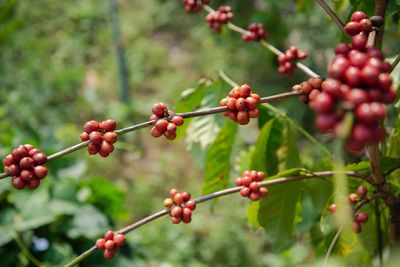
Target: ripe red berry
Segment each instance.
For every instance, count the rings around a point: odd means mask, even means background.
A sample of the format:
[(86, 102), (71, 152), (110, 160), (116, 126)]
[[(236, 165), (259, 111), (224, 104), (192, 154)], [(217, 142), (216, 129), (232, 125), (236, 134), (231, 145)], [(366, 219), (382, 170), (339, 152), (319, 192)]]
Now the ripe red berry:
[(100, 128), (105, 132), (111, 132), (115, 130), (117, 125), (115, 120), (109, 119), (100, 123)]
[(162, 136), (163, 134), (163, 132), (159, 131), (156, 127), (152, 127), (151, 131), (151, 135), (156, 138)]
[(20, 168), (25, 169), (31, 169), (33, 168), (35, 163), (33, 159), (29, 157), (25, 157), (21, 159), (19, 163)]
[(173, 197), (174, 202), (178, 205), (181, 205), (183, 202), (183, 197), (181, 193), (176, 193)]
[(354, 221), (352, 224), (352, 228), (355, 233), (360, 233), (362, 229), (361, 226), (362, 225), (358, 222)]
[(259, 191), (261, 197), (264, 197), (268, 195), (269, 191), (266, 187), (261, 187)]
[(359, 196), (357, 194), (353, 193), (349, 194), (348, 198), (351, 203), (354, 203), (358, 201), (359, 200)]
[(161, 119), (157, 121), (155, 125), (155, 126), (159, 132), (165, 132), (168, 126), (168, 121), (165, 119)]
[(28, 151), (24, 148), (19, 147), (14, 149), (13, 149), (12, 153), (11, 153), (14, 160), (16, 162), (20, 161), (23, 157), (27, 157), (28, 155)]
[(249, 116), (248, 112), (246, 111), (239, 111), (237, 115), (237, 121), (240, 125), (244, 125), (248, 124), (250, 119)]
[(87, 152), (88, 150), (89, 155), (93, 155), (97, 154), (100, 149), (100, 146), (92, 143), (89, 143), (87, 147)]
[(99, 145), (103, 142), (103, 136), (100, 132), (94, 131), (89, 134), (90, 141), (92, 144)]
[(33, 161), (34, 159), (34, 164), (37, 165), (42, 165), (47, 161), (47, 157), (44, 153), (40, 152), (37, 153), (32, 156)]
[(32, 171), (26, 170), (22, 170), (20, 173), (20, 175), (21, 179), (22, 179), (27, 182), (31, 181), (34, 177), (34, 173)]
[(329, 113), (325, 113), (327, 114), (322, 113), (317, 115), (315, 120), (315, 124), (316, 128), (320, 130), (322, 132), (327, 132), (333, 129), (337, 122), (337, 118), (336, 118), (335, 114)]
[(242, 187), (244, 188), (240, 189), (240, 192), (241, 196), (246, 197), (250, 196), (251, 192), (251, 190), (247, 187)]
[(99, 238), (96, 242), (96, 248), (99, 250), (101, 250), (105, 249), (105, 244), (106, 240), (102, 238), (100, 240)]
[(152, 108), (152, 113), (157, 116), (160, 117), (160, 118), (165, 116), (167, 110), (167, 106), (163, 103), (156, 103), (158, 104), (154, 104)]
[(15, 176), (12, 179), (12, 184), (15, 188), (20, 190), (24, 188), (25, 188), (26, 184), (26, 183), (21, 177)]
[(368, 17), (364, 12), (360, 11), (355, 11), (357, 12), (353, 12), (351, 16), (351, 21), (358, 22), (359, 22), (363, 19), (369, 18)]
[(90, 121), (85, 123), (83, 127), (84, 131), (89, 134), (94, 131), (98, 131), (100, 127), (100, 125), (97, 121), (93, 120)]
[(172, 118), (172, 122), (178, 126), (179, 126), (183, 125), (184, 121), (184, 119), (180, 116), (175, 116)]
[(333, 102), (334, 104), (332, 97), (328, 94), (323, 92), (317, 95), (314, 101), (314, 106), (317, 111), (320, 112), (325, 113), (331, 111), (333, 108)]
[(114, 243), (118, 246), (122, 246), (125, 242), (126, 239), (124, 235), (122, 234), (116, 234), (113, 239)]
[(33, 168), (35, 169), (33, 170), (36, 178), (41, 179), (42, 179), (47, 176), (48, 172), (48, 169), (45, 167), (40, 165)]
[(3, 160), (3, 162), (5, 166), (9, 166), (13, 164), (14, 162), (14, 160), (11, 154), (8, 154)]
[(185, 207), (188, 208), (193, 211), (194, 209), (195, 211), (196, 206), (196, 202), (192, 200), (189, 200), (189, 201), (185, 203)]
[(104, 239), (107, 240), (112, 240), (114, 236), (114, 232), (110, 230), (108, 230), (104, 235)]
[(337, 208), (337, 204), (332, 204), (328, 207), (328, 211), (332, 214), (334, 214), (336, 212)]
[(106, 141), (102, 141), (102, 144), (101, 142), (100, 148), (98, 152), (100, 156), (105, 157), (106, 157), (114, 150), (114, 146)]
[(172, 189), (171, 189), (169, 193), (172, 199), (178, 192), (179, 194), (179, 190), (175, 188), (174, 188)]
[(252, 192), (249, 197), (252, 201), (258, 201), (261, 197), (259, 193)]
[(118, 137), (117, 133), (113, 132), (106, 132), (103, 136), (104, 140), (107, 141), (107, 142), (112, 144), (116, 142), (118, 138)]
[(361, 27), (360, 23), (353, 21), (348, 23), (347, 23), (344, 28), (344, 29), (349, 35), (353, 36), (357, 34), (361, 31)]
[(87, 141), (91, 138), (89, 138), (89, 134), (86, 132), (82, 132), (80, 135), (80, 140), (83, 142)]
[(183, 211), (182, 207), (178, 206), (176, 206), (172, 208), (170, 212), (170, 215), (174, 217), (180, 217), (182, 215), (182, 211)]
[(32, 190), (37, 188), (37, 186), (38, 188), (40, 184), (40, 180), (38, 179), (34, 179), (30, 180), (28, 183), (27, 181), (27, 186)]
[(182, 192), (182, 197), (184, 202), (186, 202), (191, 198), (191, 194), (190, 193), (185, 191), (186, 192)]
[(105, 249), (103, 255), (106, 260), (110, 260), (115, 256), (115, 252), (111, 250)]
[(165, 131), (163, 135), (169, 140), (174, 140), (176, 137), (176, 132), (170, 131)]
[(172, 199), (170, 198), (166, 198), (163, 203), (163, 204), (166, 208), (170, 208), (174, 203)]
[(364, 223), (368, 221), (368, 215), (364, 213), (363, 213), (359, 212), (361, 213), (356, 214), (355, 219), (356, 222), (360, 223)]
[(368, 189), (366, 187), (361, 185), (361, 187), (360, 185), (357, 189), (357, 192), (360, 197), (360, 198), (364, 198), (366, 197), (368, 193)]

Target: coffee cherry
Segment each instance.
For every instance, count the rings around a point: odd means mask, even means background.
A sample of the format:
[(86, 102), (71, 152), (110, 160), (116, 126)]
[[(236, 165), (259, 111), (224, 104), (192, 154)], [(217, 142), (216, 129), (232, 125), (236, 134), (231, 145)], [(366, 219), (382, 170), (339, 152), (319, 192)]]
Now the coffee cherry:
[(378, 28), (382, 26), (383, 25), (383, 21), (384, 21), (383, 17), (379, 16), (372, 16), (371, 15), (370, 20), (373, 26)]
[(16, 164), (13, 164), (7, 167), (7, 171), (6, 171), (9, 175), (14, 176), (18, 176), (21, 170), (20, 166)]
[(328, 211), (332, 214), (334, 214), (337, 210), (337, 204), (332, 204), (328, 207)]
[(245, 187), (241, 189), (240, 188), (240, 192), (241, 196), (246, 197), (250, 196), (251, 192), (250, 188), (246, 187)]
[(116, 246), (119, 247), (123, 245), (125, 243), (126, 239), (124, 235), (122, 234), (118, 234), (114, 235), (114, 236), (113, 240)]
[(231, 7), (227, 6), (220, 6), (216, 12), (208, 13), (206, 17), (206, 20), (209, 28), (211, 28), (215, 30), (215, 32), (220, 33), (223, 25), (229, 22), (234, 16)]
[(32, 190), (33, 190), (39, 187), (40, 183), (40, 180), (38, 179), (33, 179), (28, 182), (27, 183), (28, 188)]
[(349, 194), (348, 198), (351, 203), (354, 203), (358, 201), (359, 200), (359, 196), (357, 194), (353, 193)]
[(174, 202), (178, 205), (181, 205), (184, 201), (183, 202), (183, 197), (181, 193), (176, 193), (173, 198)]
[(35, 162), (32, 158), (28, 157), (25, 157), (20, 160), (19, 165), (22, 169), (32, 169), (34, 167), (35, 163)]
[(5, 166), (9, 166), (13, 164), (15, 162), (12, 155), (10, 154), (8, 154), (3, 160), (3, 162)]
[(34, 161), (34, 165), (42, 165), (47, 161), (47, 157), (44, 153), (40, 152), (37, 153), (32, 156), (32, 158)]
[(247, 41), (245, 42), (252, 41), (256, 41), (265, 40), (269, 37), (267, 33), (265, 32), (263, 24), (251, 23), (248, 27), (247, 29), (248, 31), (242, 35), (242, 40)]
[(24, 148), (19, 147), (14, 149), (13, 148), (12, 154), (11, 152), (13, 158), (15, 162), (19, 162), (23, 157), (27, 157), (28, 155), (28, 151)]
[(297, 61), (300, 60), (304, 59), (307, 57), (307, 53), (296, 48), (296, 47), (292, 46), (292, 47), (285, 51), (285, 53), (278, 56), (278, 61), (280, 64), (277, 71), (288, 76), (290, 76), (292, 73)]
[(115, 120), (109, 119), (100, 123), (100, 128), (105, 132), (111, 132), (115, 130), (117, 125)]
[(331, 111), (333, 108), (333, 100), (331, 96), (328, 94), (323, 92), (319, 94), (318, 95), (313, 102), (314, 102), (315, 108), (318, 112), (320, 112), (325, 113)]
[(197, 13), (200, 11), (201, 11), (203, 4), (209, 4), (210, 2), (210, 0), (183, 0), (183, 2), (185, 6), (185, 11), (188, 13)]
[(165, 199), (163, 203), (166, 208), (170, 208), (174, 203), (174, 201), (170, 198), (166, 198), (168, 199)]
[(96, 249), (101, 250), (105, 249), (105, 244), (106, 240), (102, 238), (100, 240), (99, 238), (96, 242)]
[(174, 116), (172, 119), (172, 121), (175, 125), (179, 126), (183, 125), (184, 121), (184, 119), (180, 116)]
[(105, 249), (103, 255), (106, 260), (110, 260), (115, 256), (115, 252), (111, 251), (112, 250)]
[(165, 131), (163, 135), (169, 140), (174, 140), (176, 137), (176, 132), (170, 131)]
[(325, 113), (327, 114), (321, 113), (316, 116), (315, 123), (316, 128), (322, 132), (327, 132), (333, 130), (337, 122), (337, 119), (335, 115), (331, 113)]
[(87, 152), (88, 150), (89, 155), (93, 155), (97, 154), (100, 149), (100, 146), (92, 143), (89, 143), (87, 147)]
[(185, 203), (185, 207), (188, 208), (193, 211), (194, 209), (195, 211), (196, 206), (196, 202), (192, 200), (189, 200), (189, 201)]
[(352, 228), (355, 233), (360, 233), (362, 229), (361, 226), (362, 225), (358, 222), (354, 221), (352, 224)]
[(114, 146), (106, 141), (102, 141), (102, 144), (101, 142), (100, 148), (98, 152), (100, 156), (105, 157), (106, 157), (114, 150)]
[(364, 198), (366, 197), (368, 193), (368, 189), (364, 186), (360, 186), (357, 188), (357, 192), (360, 197), (360, 198)]
[(111, 144), (115, 143), (117, 141), (118, 137), (117, 133), (113, 132), (106, 132), (105, 134), (104, 132), (103, 138), (105, 141)]
[(89, 134), (89, 138), (91, 143), (96, 145), (100, 145), (103, 141), (103, 136), (100, 132), (94, 131), (96, 132), (92, 132)]
[(165, 116), (167, 110), (167, 106), (163, 103), (156, 103), (158, 104), (154, 104), (152, 108), (152, 113), (157, 116), (160, 117), (160, 118)]
[(12, 179), (12, 184), (15, 188), (20, 190), (24, 188), (25, 188), (26, 184), (26, 183), (21, 177), (15, 176)]
[(368, 17), (364, 12), (360, 11), (355, 11), (357, 12), (352, 13), (351, 17), (351, 21), (354, 22), (359, 22), (363, 19), (369, 18)]
[(93, 120), (92, 121), (86, 122), (83, 127), (84, 131), (89, 134), (92, 132), (97, 131), (99, 130), (100, 126), (100, 125), (97, 121)]
[(267, 196), (269, 192), (267, 188), (265, 187), (261, 187), (259, 190), (260, 196), (263, 197)]
[(86, 132), (82, 132), (80, 135), (80, 140), (83, 142), (88, 141), (90, 138), (88, 133)]
[(344, 29), (349, 35), (353, 36), (357, 34), (361, 31), (361, 27), (360, 23), (353, 21), (348, 23), (347, 23), (344, 28)]
[(368, 215), (364, 213), (363, 213), (359, 212), (361, 213), (356, 214), (355, 219), (356, 222), (360, 223), (364, 223), (368, 221)]
[(110, 230), (108, 230), (104, 235), (104, 239), (107, 240), (113, 240), (114, 236), (114, 232)]
[(154, 126), (151, 130), (151, 135), (156, 138), (162, 136), (163, 134), (164, 133), (160, 131), (155, 127)]
[(20, 173), (21, 180), (22, 179), (26, 182), (27, 182), (31, 181), (34, 177), (34, 173), (31, 171), (27, 170), (23, 170)]
[(244, 125), (248, 124), (250, 120), (249, 115), (247, 111), (239, 111), (237, 115), (237, 121), (240, 125)]
[(45, 167), (40, 165), (33, 168), (35, 169), (33, 170), (36, 178), (39, 179), (43, 179), (46, 175), (47, 177), (48, 171), (49, 170)]

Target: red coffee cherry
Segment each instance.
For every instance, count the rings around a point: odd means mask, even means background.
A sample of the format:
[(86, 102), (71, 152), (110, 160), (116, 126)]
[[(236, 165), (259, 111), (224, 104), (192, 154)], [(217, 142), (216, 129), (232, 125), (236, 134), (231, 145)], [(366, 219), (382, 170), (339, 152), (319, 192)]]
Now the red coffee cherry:
[(220, 33), (223, 25), (228, 23), (234, 16), (231, 7), (227, 6), (220, 6), (216, 12), (212, 12), (207, 14), (206, 16), (206, 20), (209, 28), (214, 29), (216, 33)]
[(264, 27), (262, 24), (258, 23), (251, 23), (248, 27), (247, 29), (248, 31), (242, 35), (242, 40), (246, 42), (250, 41), (254, 41), (267, 40), (269, 37), (267, 33), (265, 32)]
[(111, 144), (115, 143), (117, 141), (118, 137), (117, 133), (113, 132), (108, 132), (104, 133), (103, 137), (105, 141)]
[(278, 68), (278, 72), (288, 76), (292, 75), (294, 67), (296, 66), (296, 62), (299, 60), (305, 59), (307, 57), (307, 53), (293, 46), (292, 46), (282, 54), (278, 57), (278, 61), (280, 64)]
[(337, 204), (332, 204), (328, 207), (328, 211), (332, 214), (334, 214), (337, 210)]
[(37, 152), (39, 153), (33, 154), (32, 159), (34, 160), (34, 164), (35, 166), (39, 165), (43, 165), (47, 160), (47, 156), (43, 153), (41, 152)]
[(252, 201), (256, 201), (263, 197), (267, 196), (268, 194), (268, 189), (264, 187), (262, 187), (256, 182), (262, 180), (265, 178), (265, 174), (262, 172), (258, 172), (254, 170), (252, 171), (243, 171), (242, 176), (237, 178), (235, 182), (237, 186), (243, 186), (240, 190), (240, 192), (241, 196), (246, 197), (252, 200)]
[(356, 214), (355, 219), (356, 222), (360, 223), (364, 223), (368, 221), (368, 215), (364, 213), (360, 212), (361, 213)]
[(99, 238), (96, 242), (96, 248), (99, 250), (101, 250), (105, 249), (105, 244), (106, 240), (102, 238), (100, 240)]
[(360, 233), (362, 229), (361, 224), (358, 222), (354, 221), (352, 224), (352, 228), (355, 233)]
[(183, 2), (185, 6), (185, 11), (188, 13), (197, 13), (201, 11), (203, 5), (206, 5), (210, 3), (210, 0), (183, 0)]
[(101, 131), (107, 132), (111, 132), (115, 130), (117, 125), (115, 120), (109, 119), (100, 123), (100, 128), (103, 130)]
[(179, 224), (180, 222), (189, 223), (191, 222), (191, 216), (192, 212), (196, 207), (196, 202), (189, 199), (191, 196), (189, 192), (184, 192), (180, 193), (176, 188), (170, 190), (170, 198), (165, 199), (163, 204), (167, 208), (169, 208), (169, 213), (171, 220), (173, 224)]
[(100, 126), (100, 125), (97, 121), (93, 120), (90, 121), (85, 123), (83, 127), (85, 132), (89, 134), (92, 132), (97, 131), (99, 130)]

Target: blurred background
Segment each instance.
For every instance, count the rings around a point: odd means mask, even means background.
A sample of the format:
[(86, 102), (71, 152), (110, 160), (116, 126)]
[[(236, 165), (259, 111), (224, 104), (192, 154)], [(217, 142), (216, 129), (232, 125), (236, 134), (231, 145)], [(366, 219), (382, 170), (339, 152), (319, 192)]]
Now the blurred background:
[[(248, 82), (262, 96), (288, 91), (292, 85), (305, 81), (305, 75), (297, 70), (290, 79), (277, 73), (277, 58), (257, 43), (244, 43), (238, 34), (225, 29), (219, 36), (207, 27), (204, 18), (205, 14), (185, 14), (181, 0), (71, 0), (67, 1), (45, 0), (26, 1), (0, 0), (0, 157), (3, 157), (19, 144), (30, 143), (38, 147), (48, 155), (68, 146), (78, 143), (83, 124), (90, 120), (116, 119), (119, 129), (148, 119), (153, 104), (162, 101), (173, 107), (178, 104), (182, 92), (207, 80), (217, 80), (219, 71), (223, 70), (238, 83)], [(195, 143), (189, 132), (180, 134), (176, 141), (151, 138), (149, 128), (123, 135), (116, 145), (116, 150), (106, 159), (96, 156), (90, 156), (83, 150), (47, 163), (50, 173), (38, 190), (15, 191), (11, 186), (10, 179), (0, 180), (0, 250), (1, 266), (36, 266), (33, 256), (48, 266), (61, 266), (88, 248), (108, 229), (117, 229), (162, 209), (162, 202), (172, 187), (190, 191), (194, 197), (201, 195), (204, 160)], [(128, 235), (128, 244), (113, 261), (107, 263), (97, 252), (79, 266), (291, 266), (311, 263), (324, 254), (324, 247), (310, 242), (308, 235), (302, 235), (289, 246), (278, 250), (271, 247), (262, 230), (255, 231), (248, 223), (246, 217), (247, 200), (234, 196), (229, 196), (219, 200), (216, 206), (200, 205), (193, 215), (193, 222), (188, 225), (171, 225), (169, 218), (162, 218)], [(294, 44), (310, 54), (305, 63), (323, 76), (335, 45), (344, 37), (315, 1), (230, 0), (226, 1), (210, 1), (214, 8), (221, 4), (231, 5), (235, 13), (234, 23), (243, 27), (252, 22), (263, 23), (272, 43), (283, 50)], [(399, 52), (398, 6), (394, 4), (389, 11), (392, 19), (388, 22), (383, 50), (389, 58)], [(306, 129), (313, 133), (312, 114), (294, 99), (279, 104), (293, 119), (303, 124)], [(341, 18), (345, 21), (355, 6), (372, 14), (370, 1), (338, 1), (327, 1), (334, 6)], [(247, 147), (255, 143), (258, 127), (240, 128), (241, 145)], [(224, 84), (221, 89), (225, 95), (230, 88)], [(235, 161), (240, 166), (240, 150)]]

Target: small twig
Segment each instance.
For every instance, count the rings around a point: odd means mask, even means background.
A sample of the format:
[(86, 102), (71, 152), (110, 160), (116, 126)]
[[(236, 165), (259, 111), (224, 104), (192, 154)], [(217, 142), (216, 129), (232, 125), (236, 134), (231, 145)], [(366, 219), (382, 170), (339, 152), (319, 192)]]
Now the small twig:
[[(273, 53), (278, 56), (284, 53), (271, 44), (264, 40), (260, 40), (259, 43), (267, 49)], [(300, 63), (296, 63), (296, 67), (302, 71), (306, 74), (311, 77), (320, 77), (320, 76), (305, 65)], [(248, 31), (230, 22), (228, 24), (227, 22), (227, 27), (233, 31), (234, 31), (242, 35), (247, 33)], [(203, 5), (203, 9), (207, 12), (211, 13), (216, 12), (216, 11), (209, 6), (207, 5)]]
[[(261, 186), (270, 186), (292, 182), (307, 179), (320, 178), (325, 177), (332, 176), (336, 173), (332, 171), (322, 171), (320, 172), (308, 173), (304, 175), (277, 178), (272, 180), (263, 181), (258, 183)], [(117, 231), (117, 233), (126, 234), (134, 230), (159, 218), (169, 214), (169, 209), (164, 209), (144, 218), (141, 220)], [(196, 203), (200, 203), (217, 198), (239, 192), (243, 187), (242, 186), (238, 187), (235, 187), (219, 191), (206, 195), (193, 199)], [(74, 266), (83, 260), (96, 251), (96, 247), (94, 246), (89, 249), (73, 260), (63, 267), (70, 267)], [(365, 179), (364, 175), (356, 172), (350, 171), (344, 171), (343, 173), (350, 177)]]
[(337, 15), (324, 0), (317, 0), (318, 3), (331, 18), (336, 24), (340, 29), (343, 32), (347, 34), (344, 30), (344, 24)]
[(231, 79), (223, 70), (220, 70), (219, 73), (220, 77), (228, 84), (232, 87), (236, 87), (239, 86), (236, 82)]
[(11, 235), (24, 255), (28, 260), (29, 261), (34, 264), (34, 265), (39, 267), (45, 265), (37, 259), (29, 250), (19, 236), (15, 231), (11, 231)]
[[(215, 108), (201, 109), (197, 111), (175, 114), (184, 118), (190, 118), (209, 115), (220, 113), (228, 111), (228, 107), (213, 107)], [(47, 159), (52, 160), (71, 153), (81, 149), (87, 146), (91, 141), (85, 141), (62, 150), (48, 156)], [(288, 93), (283, 93), (266, 97), (261, 97), (260, 103), (268, 103), (274, 101), (295, 97), (304, 94), (301, 92), (286, 92)], [(152, 120), (132, 125), (128, 127), (114, 131), (119, 135), (125, 134), (133, 131), (152, 126), (157, 120)], [(0, 180), (5, 178), (9, 176), (7, 173), (0, 173)]]
[[(326, 267), (328, 263), (330, 257), (335, 247), (340, 236), (346, 225), (344, 223), (338, 230), (335, 235), (328, 249), (324, 259), (323, 267)], [(370, 198), (362, 200), (353, 208), (353, 218), (363, 206), (370, 202), (373, 199), (379, 196), (375, 195), (374, 195), (370, 197)]]
[(391, 66), (391, 72), (393, 72), (393, 71), (396, 67), (400, 61), (400, 54), (398, 54), (394, 60)]

